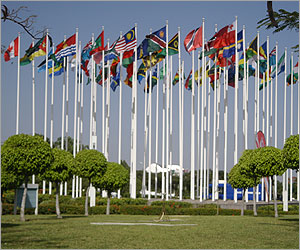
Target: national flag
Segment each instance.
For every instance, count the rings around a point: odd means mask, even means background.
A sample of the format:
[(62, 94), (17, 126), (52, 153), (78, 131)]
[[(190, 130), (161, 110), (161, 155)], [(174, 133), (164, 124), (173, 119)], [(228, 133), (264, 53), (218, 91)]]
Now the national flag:
[(85, 46), (82, 51), (81, 54), (81, 69), (83, 69), (87, 77), (89, 77), (88, 64), (90, 60), (91, 57), (89, 53), (91, 51), (92, 45), (92, 40), (90, 40)]
[[(284, 72), (285, 68), (285, 51), (279, 60), (277, 64), (277, 71), (278, 71), (277, 75), (282, 74), (280, 73)], [(271, 77), (274, 78), (276, 77), (276, 67), (274, 67), (272, 71)]]
[(179, 81), (179, 68), (176, 73), (172, 82), (173, 85), (176, 85)]
[(135, 34), (135, 27), (134, 27), (129, 31), (120, 39), (118, 41), (116, 44), (115, 49), (117, 52), (118, 53), (124, 53), (125, 51), (129, 51), (134, 49), (137, 45), (137, 42)]
[(125, 84), (132, 88), (132, 84), (133, 68), (133, 61), (132, 63), (128, 65), (126, 69), (127, 73), (127, 76), (125, 80), (124, 81)]
[(192, 70), (191, 70), (185, 83), (185, 87), (186, 89), (191, 91), (192, 89)]
[(144, 39), (140, 45), (138, 46), (137, 51), (137, 58), (138, 60), (143, 58), (144, 57), (149, 56), (148, 47), (148, 39)]
[[(100, 71), (97, 77), (96, 78), (96, 83), (102, 86), (103, 85), (102, 78), (103, 78), (102, 76), (103, 70), (103, 66), (100, 70)], [(108, 69), (107, 65), (105, 65), (104, 70), (104, 81), (106, 81), (108, 76)]]
[(166, 26), (164, 26), (164, 27), (158, 30), (153, 33), (146, 36), (146, 37), (148, 40), (148, 49), (147, 47), (148, 53), (152, 52), (156, 52), (166, 47)]
[[(157, 75), (157, 68), (155, 68), (155, 70), (153, 72), (151, 79), (152, 79), (151, 86), (152, 86), (151, 91), (153, 90), (153, 87), (157, 85), (158, 78)], [(147, 81), (147, 93), (149, 93), (150, 85), (150, 76), (149, 74)], [(145, 89), (144, 87), (144, 91), (145, 93)]]
[[(229, 45), (230, 46), (225, 46), (223, 49), (223, 56), (224, 58), (228, 58), (235, 54), (235, 42)], [(238, 32), (237, 37), (237, 45), (238, 49), (237, 50), (238, 52), (243, 50), (243, 31), (239, 31), (241, 32)]]
[[(64, 71), (63, 64), (61, 63), (59, 64), (57, 64), (54, 68), (54, 76), (58, 76), (62, 74)], [(49, 77), (52, 78), (52, 68), (53, 70), (52, 66), (50, 69), (49, 67)]]
[(269, 65), (271, 66), (276, 65), (276, 47), (274, 47), (270, 53), (269, 56)]
[(266, 56), (267, 52), (267, 42), (264, 42), (260, 47), (259, 51), (260, 55), (259, 60), (267, 60), (267, 54)]
[[(298, 80), (298, 61), (295, 66), (293, 68), (293, 84), (295, 84)], [(287, 77), (287, 82), (288, 86), (291, 85), (291, 72)]]
[[(20, 60), (20, 65), (23, 66), (28, 64), (36, 57), (37, 57), (41, 56), (46, 55), (46, 34), (44, 37), (37, 42), (34, 46), (30, 45), (29, 50), (28, 48), (25, 52), (24, 58), (23, 56)], [(48, 36), (49, 38), (51, 37), (49, 36)]]
[(115, 92), (116, 88), (120, 85), (120, 69), (117, 74), (114, 76), (112, 76), (111, 81), (111, 86), (110, 84), (111, 89)]
[(110, 69), (111, 75), (116, 76), (117, 72), (117, 67), (120, 61), (120, 60), (119, 56), (118, 58), (113, 59)]
[(7, 49), (4, 53), (4, 59), (6, 62), (13, 58), (18, 56), (18, 48), (19, 50), (18, 46), (19, 38), (18, 36), (14, 41), (12, 41)]
[(74, 55), (76, 52), (76, 34), (74, 34), (65, 41), (62, 42), (56, 46), (56, 49), (55, 54), (58, 61), (63, 57), (70, 56)]
[[(179, 53), (178, 50), (178, 33), (169, 41), (168, 46), (168, 54), (169, 56), (174, 55)], [(162, 49), (162, 50), (158, 52), (157, 57), (165, 57), (166, 55), (166, 48)]]
[(257, 41), (258, 37), (256, 36), (252, 42), (250, 43), (249, 47), (246, 52), (246, 61), (247, 61), (251, 58), (255, 56), (255, 60), (256, 60), (257, 52)]
[(188, 34), (184, 40), (184, 46), (187, 52), (189, 52), (189, 53), (197, 48), (201, 47), (202, 45), (202, 26), (194, 30), (193, 30), (189, 33)]
[(104, 31), (102, 31), (100, 35), (97, 38), (92, 46), (92, 47), (89, 53), (90, 55), (90, 56), (94, 54), (103, 50), (104, 48)]

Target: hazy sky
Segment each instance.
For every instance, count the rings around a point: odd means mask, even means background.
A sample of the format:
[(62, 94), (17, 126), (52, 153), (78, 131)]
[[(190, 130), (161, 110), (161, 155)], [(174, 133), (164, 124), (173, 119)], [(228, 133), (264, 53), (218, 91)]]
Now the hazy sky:
[[(181, 44), (182, 58), (186, 64), (184, 70), (187, 76), (191, 68), (191, 56), (184, 50), (183, 41), (186, 35), (192, 30), (202, 25), (202, 18), (205, 18), (205, 39), (210, 39), (214, 33), (215, 23), (219, 30), (226, 25), (231, 24), (238, 15), (238, 32), (245, 24), (246, 30), (246, 43), (251, 42), (257, 32), (257, 22), (266, 16), (267, 12), (266, 1), (244, 2), (233, 1), (211, 2), (198, 1), (188, 2), (132, 2), (62, 1), (56, 2), (36, 1), (32, 2), (12, 1), (1, 1), (10, 9), (16, 9), (21, 6), (28, 6), (28, 12), (24, 12), (23, 16), (34, 14), (38, 16), (35, 25), (37, 29), (47, 27), (52, 38), (56, 45), (62, 41), (65, 35), (69, 37), (75, 33), (75, 29), (79, 28), (79, 38), (83, 47), (90, 39), (93, 32), (96, 38), (100, 33), (103, 25), (105, 29), (105, 40), (109, 38), (111, 42), (115, 41), (121, 32), (125, 33), (137, 23), (138, 27), (137, 38), (139, 44), (149, 32), (150, 28), (154, 31), (164, 26), (167, 19), (169, 23), (169, 40), (181, 27)], [(2, 132), (2, 142), (15, 133), (16, 115), (16, 102), (17, 64), (15, 58), (5, 63), (2, 57)], [(20, 99), (20, 133), (32, 134), (32, 69), (31, 65), (21, 66)], [(130, 131), (131, 89), (125, 84), (123, 88), (122, 135), (122, 158), (130, 163)], [(279, 46), (278, 58), (283, 54), (284, 47), (288, 47), (288, 63), (291, 53), (291, 47), (298, 43), (298, 33), (291, 31), (285, 31), (275, 34), (270, 30), (260, 29), (260, 40), (261, 44), (270, 36), (270, 51), (278, 40)], [(111, 92), (111, 122), (109, 148), (109, 161), (118, 161), (118, 127), (119, 87), (115, 92)], [(36, 69), (36, 132), (44, 134), (44, 104), (45, 72), (39, 74)], [(21, 57), (29, 46), (32, 40), (19, 26), (8, 21), (2, 24), (2, 45), (8, 46), (11, 41), (17, 37), (18, 32), (21, 32)], [(184, 169), (190, 169), (190, 120), (191, 92), (184, 90)], [(138, 86), (138, 159), (137, 168), (141, 169), (143, 165), (144, 129), (144, 97), (143, 88), (144, 82)], [(55, 78), (54, 111), (54, 141), (61, 136), (61, 120), (62, 86), (63, 76), (59, 76)], [(173, 89), (173, 164), (178, 164), (179, 160), (178, 147), (178, 84)], [(233, 165), (234, 89), (229, 88), (229, 104), (228, 171)], [(283, 73), (278, 79), (278, 133), (279, 147), (283, 146)], [(252, 77), (249, 81), (249, 108), (248, 143), (249, 148), (254, 148), (255, 139), (253, 133), (254, 81)], [(90, 85), (84, 85), (84, 122), (83, 143), (89, 146)], [(101, 133), (102, 129), (102, 87), (97, 86), (97, 122), (98, 150), (102, 151), (101, 145), (102, 137)], [(74, 73), (71, 71), (69, 86), (69, 135), (73, 136), (74, 92)], [(220, 169), (223, 169), (224, 132), (223, 113), (223, 87), (222, 85), (221, 104), (220, 137), (219, 145), (220, 153)], [(242, 127), (242, 82), (239, 82), (239, 157), (243, 150)], [(155, 126), (156, 94), (157, 88), (154, 88), (153, 96), (152, 117), (152, 163), (155, 158)], [(158, 163), (161, 164), (162, 88), (160, 83), (159, 94), (159, 146)], [(281, 2), (275, 1), (273, 5), (274, 10), (285, 9), (289, 11), (298, 10), (298, 2)], [(298, 82), (294, 87), (294, 123), (293, 134), (297, 131), (297, 120), (299, 111), (297, 107), (298, 94)], [(51, 81), (48, 77), (48, 115), (47, 136), (50, 137), (50, 103)], [(290, 135), (290, 87), (288, 87), (287, 135)], [(178, 57), (174, 55), (172, 79), (178, 69)], [(45, 57), (35, 58), (35, 65), (39, 64)], [(210, 123), (211, 139), (213, 134), (213, 119)], [(211, 114), (213, 117), (213, 98), (211, 98)], [(274, 120), (274, 95), (273, 97), (273, 124)], [(209, 146), (212, 153), (212, 139)], [(261, 91), (260, 102), (262, 106), (262, 93)], [(212, 168), (212, 155), (209, 163)], [(298, 56), (294, 54), (294, 62)], [(127, 74), (123, 71), (124, 79)], [(197, 127), (197, 116), (195, 120)]]

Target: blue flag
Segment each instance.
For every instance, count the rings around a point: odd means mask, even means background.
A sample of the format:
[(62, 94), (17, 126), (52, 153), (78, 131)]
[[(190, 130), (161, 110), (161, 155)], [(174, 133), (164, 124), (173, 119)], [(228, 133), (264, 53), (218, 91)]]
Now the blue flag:
[[(235, 54), (235, 43), (233, 43), (228, 46), (224, 47), (223, 53), (223, 57), (226, 58), (228, 58)], [(243, 33), (241, 30), (237, 35), (237, 44), (238, 48), (237, 50), (238, 52), (243, 50)]]

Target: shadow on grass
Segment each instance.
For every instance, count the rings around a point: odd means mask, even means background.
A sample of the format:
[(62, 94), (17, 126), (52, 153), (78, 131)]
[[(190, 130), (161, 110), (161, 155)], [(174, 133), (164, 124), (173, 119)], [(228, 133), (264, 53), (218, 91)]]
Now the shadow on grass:
[(1, 223), (1, 228), (8, 228), (13, 227), (20, 226), (20, 224), (6, 223)]
[(279, 220), (293, 222), (297, 222), (298, 223), (299, 222), (299, 218), (279, 218)]

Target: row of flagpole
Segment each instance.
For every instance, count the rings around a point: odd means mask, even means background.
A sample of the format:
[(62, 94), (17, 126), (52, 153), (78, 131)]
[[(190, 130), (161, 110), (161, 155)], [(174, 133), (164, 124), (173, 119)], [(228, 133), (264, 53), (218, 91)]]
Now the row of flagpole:
[[(208, 145), (209, 132), (210, 111), (207, 118), (207, 111), (210, 107), (210, 101), (206, 104), (206, 89), (204, 46), (203, 42), (202, 59), (202, 84), (201, 116), (201, 146), (199, 138), (200, 118), (200, 76), (198, 76), (198, 107), (197, 140), (198, 157), (200, 152), (200, 159), (196, 160), (201, 173), (197, 175), (197, 184), (200, 177), (200, 190), (199, 197), (201, 201), (206, 198), (208, 180), (204, 172), (208, 171), (207, 164), (210, 157)], [(161, 155), (166, 156), (166, 184), (164, 176), (162, 179), (163, 185), (162, 195), (169, 199), (170, 183), (168, 168), (172, 163), (172, 85), (170, 80), (168, 48), (168, 24), (167, 22), (166, 57), (166, 70), (165, 74), (166, 80), (163, 85), (163, 91), (166, 91), (166, 105), (163, 109), (163, 123), (166, 116), (166, 152)], [(131, 157), (131, 187), (130, 193), (132, 198), (136, 198), (137, 118), (137, 57), (135, 52), (134, 69), (134, 79), (132, 91)], [(213, 187), (212, 200), (216, 199), (218, 180), (219, 150), (216, 150), (220, 116), (220, 105), (219, 100), (220, 90), (218, 86), (215, 67), (214, 95), (213, 174)], [(190, 198), (195, 200), (195, 154), (195, 143), (194, 139), (195, 121), (194, 50), (192, 50), (192, 87), (191, 110), (191, 183)], [(182, 191), (183, 141), (183, 67), (180, 56), (180, 45), (179, 48), (179, 141), (179, 159), (181, 168), (179, 198), (182, 199)], [(79, 149), (79, 131), (82, 131), (82, 121), (77, 114), (77, 106), (79, 102), (83, 110), (83, 86), (80, 94), (78, 90), (78, 67), (76, 58), (75, 65), (75, 76), (74, 117), (74, 137), (73, 152), (74, 158)], [(97, 149), (96, 138), (96, 97), (95, 66), (93, 62), (92, 70), (91, 93), (90, 148)], [(145, 87), (145, 110), (149, 115), (149, 121), (144, 123), (149, 128), (145, 128), (145, 141), (149, 130), (149, 154), (148, 199), (151, 199), (151, 140), (152, 72), (151, 68), (150, 73), (150, 80), (149, 99), (147, 105), (146, 83)], [(226, 183), (227, 156), (228, 88), (228, 73), (226, 69), (224, 92), (224, 123), (225, 142), (224, 149), (224, 188)], [(244, 149), (248, 149), (247, 140), (248, 114), (248, 74), (244, 73), (243, 88), (243, 113)], [(102, 128), (103, 133), (102, 150), (108, 159), (110, 91), (108, 78), (106, 93), (106, 124)], [(234, 121), (234, 165), (238, 160), (238, 84), (235, 84)], [(259, 53), (258, 51), (255, 91), (255, 134), (260, 130), (259, 79)], [(267, 84), (267, 107), (266, 132), (265, 128), (265, 83), (263, 83), (263, 112), (262, 129), (266, 136), (268, 146), (271, 131), (269, 131), (269, 110), (272, 105), (272, 100), (269, 108), (269, 84)], [(284, 96), (284, 142), (287, 137), (286, 118), (287, 105), (286, 100), (287, 51), (285, 48), (285, 73)], [(45, 83), (44, 139), (47, 139), (47, 109), (48, 67), (46, 66)], [(51, 106), (50, 137), (50, 145), (53, 146), (53, 116), (54, 70), (52, 67)], [(275, 146), (278, 146), (277, 133), (278, 126), (277, 121), (277, 44), (276, 46), (275, 111)], [(121, 162), (121, 144), (122, 92), (120, 83), (119, 126), (119, 146), (118, 161)], [(19, 99), (20, 61), (18, 56), (17, 102), (16, 134), (19, 134)], [(32, 133), (35, 134), (35, 100), (34, 95), (35, 77), (33, 60), (32, 69), (32, 90), (33, 118)], [(237, 24), (236, 17), (235, 42), (235, 83), (238, 83)], [(78, 197), (78, 177), (74, 176), (72, 182), (72, 197)], [(287, 199), (288, 173), (286, 172), (283, 177), (284, 199)], [(291, 125), (290, 134), (293, 134), (293, 98), (291, 94)], [(267, 69), (269, 69), (269, 39), (267, 39)], [(48, 64), (48, 36), (46, 36), (46, 65)], [(78, 29), (76, 29), (76, 55), (80, 50), (78, 46)], [(64, 119), (62, 119), (62, 149), (64, 138)], [(104, 103), (104, 73), (103, 75), (102, 104)], [(66, 136), (68, 129), (68, 110), (66, 116)], [(291, 81), (291, 93), (293, 93), (293, 71)], [(292, 177), (290, 183), (290, 198), (292, 195)], [(64, 118), (64, 99), (61, 111)], [(204, 20), (203, 18), (202, 32), (204, 40)], [(258, 32), (257, 47), (259, 52), (259, 33)], [(156, 118), (156, 131), (158, 128), (158, 118)], [(68, 84), (68, 60), (67, 65), (67, 86)], [(45, 182), (43, 182), (43, 193), (45, 193)], [(65, 90), (65, 84), (63, 84), (63, 98)], [(135, 34), (137, 37), (137, 26), (135, 26)], [(269, 83), (269, 74), (267, 74), (267, 83)], [(20, 52), (20, 35), (18, 44)], [(165, 138), (163, 134), (163, 151)], [(68, 104), (68, 93), (65, 99)], [(104, 70), (104, 55), (102, 64)], [(293, 58), (290, 64), (293, 68)], [(298, 118), (298, 132), (299, 130), (299, 116)], [(158, 137), (156, 132), (156, 146)], [(157, 151), (155, 155), (157, 165)], [(158, 109), (158, 97), (157, 99), (157, 111)], [(224, 197), (226, 200), (226, 188)], [(162, 165), (164, 169), (164, 158)], [(102, 125), (104, 120), (102, 115)], [(210, 93), (207, 98), (210, 99)]]

